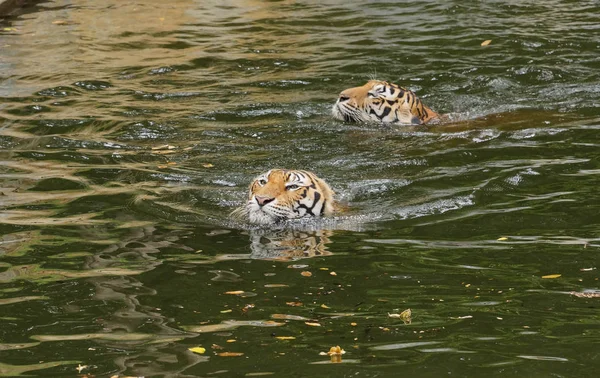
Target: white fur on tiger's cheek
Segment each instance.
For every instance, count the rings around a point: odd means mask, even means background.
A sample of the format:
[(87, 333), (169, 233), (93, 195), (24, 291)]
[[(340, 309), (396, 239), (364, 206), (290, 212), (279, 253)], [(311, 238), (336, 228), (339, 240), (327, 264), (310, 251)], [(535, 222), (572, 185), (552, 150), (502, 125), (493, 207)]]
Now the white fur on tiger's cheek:
[(344, 121), (345, 120), (343, 115), (339, 107), (339, 102), (336, 102), (332, 108), (332, 114), (334, 118), (340, 120), (340, 121)]

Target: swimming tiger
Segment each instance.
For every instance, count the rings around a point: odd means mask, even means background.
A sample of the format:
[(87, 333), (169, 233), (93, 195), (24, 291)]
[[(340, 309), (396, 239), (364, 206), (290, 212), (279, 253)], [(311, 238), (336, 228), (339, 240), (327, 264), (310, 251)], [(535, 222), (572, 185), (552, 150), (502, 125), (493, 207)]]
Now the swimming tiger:
[(331, 215), (334, 211), (334, 193), (327, 183), (311, 172), (303, 170), (272, 169), (254, 179), (249, 188), (248, 200), (246, 204), (232, 212), (233, 217), (239, 219), (247, 219), (250, 223), (259, 224), (271, 224), (286, 220), (307, 217), (317, 217)]
[(440, 120), (440, 115), (422, 103), (414, 92), (395, 84), (377, 80), (370, 80), (363, 86), (347, 89), (341, 92), (332, 110), (333, 116), (337, 119), (348, 122), (379, 122), (391, 124), (404, 124), (419, 125)]

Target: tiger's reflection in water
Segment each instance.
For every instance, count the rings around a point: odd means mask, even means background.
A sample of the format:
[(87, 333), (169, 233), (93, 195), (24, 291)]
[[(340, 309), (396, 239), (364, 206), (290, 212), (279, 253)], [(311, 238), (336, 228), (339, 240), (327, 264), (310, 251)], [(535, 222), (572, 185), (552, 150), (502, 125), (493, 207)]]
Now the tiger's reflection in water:
[(327, 246), (331, 242), (330, 238), (334, 232), (330, 230), (295, 230), (291, 229), (273, 230), (255, 229), (249, 231), (251, 253), (249, 258), (258, 259), (285, 260), (286, 261), (321, 256), (331, 255), (332, 253), (328, 251)]

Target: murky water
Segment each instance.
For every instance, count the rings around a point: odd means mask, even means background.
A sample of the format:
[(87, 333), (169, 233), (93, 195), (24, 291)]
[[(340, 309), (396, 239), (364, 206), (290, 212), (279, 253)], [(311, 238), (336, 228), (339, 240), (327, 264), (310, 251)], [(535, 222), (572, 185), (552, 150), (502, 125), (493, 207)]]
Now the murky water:
[[(287, 376), (370, 377), (414, 376), (591, 377), (597, 375), (600, 335), (598, 253), (600, 245), (599, 187), (600, 159), (600, 7), (595, 1), (383, 2), (236, 1), (96, 2), (59, 1), (43, 3), (3, 22), (0, 37), (0, 376), (73, 377), (77, 375), (195, 377)], [(328, 181), (349, 210), (322, 223), (273, 230), (253, 229), (229, 221), (228, 213), (244, 201), (247, 185), (256, 174), (275, 167), (310, 169)], [(456, 122), (436, 127), (392, 127), (346, 124), (333, 120), (329, 111), (339, 92), (376, 76), (414, 89), (434, 110), (450, 114)], [(346, 351), (340, 365), (319, 354), (338, 344)], [(389, 316), (411, 308), (412, 322)], [(204, 346), (203, 355), (188, 350)]]

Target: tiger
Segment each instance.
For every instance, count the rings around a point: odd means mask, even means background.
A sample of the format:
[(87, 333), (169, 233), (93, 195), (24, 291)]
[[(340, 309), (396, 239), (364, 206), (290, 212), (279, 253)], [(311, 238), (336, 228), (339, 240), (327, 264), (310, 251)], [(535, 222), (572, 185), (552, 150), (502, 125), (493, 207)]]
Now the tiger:
[(414, 92), (389, 82), (376, 80), (370, 80), (363, 86), (347, 89), (341, 92), (332, 110), (334, 118), (348, 122), (378, 122), (388, 124), (400, 124), (421, 125), (433, 122), (439, 122), (442, 117), (423, 103)]
[(254, 224), (266, 225), (279, 223), (286, 220), (312, 217), (331, 216), (334, 211), (334, 192), (326, 182), (318, 177), (314, 173), (304, 170), (272, 169), (260, 175), (253, 180), (249, 187), (248, 199), (245, 205), (234, 210), (231, 215), (236, 219), (245, 219)]

